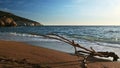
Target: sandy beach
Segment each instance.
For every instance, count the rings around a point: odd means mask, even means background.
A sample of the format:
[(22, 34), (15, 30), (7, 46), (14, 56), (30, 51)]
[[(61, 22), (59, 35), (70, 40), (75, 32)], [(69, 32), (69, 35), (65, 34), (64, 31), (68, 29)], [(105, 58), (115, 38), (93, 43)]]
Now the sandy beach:
[[(75, 56), (70, 54), (58, 51), (45, 48), (29, 45), (25, 43), (12, 41), (5, 41), (1, 40), (0, 43), (0, 68), (84, 68), (82, 67), (83, 63), (82, 62), (83, 58), (81, 55), (80, 60), (77, 59), (79, 58)], [(87, 65), (88, 63), (87, 67), (90, 68), (120, 68), (120, 62), (116, 61), (117, 62), (113, 62), (109, 60), (106, 60), (95, 58), (90, 57), (88, 60)]]

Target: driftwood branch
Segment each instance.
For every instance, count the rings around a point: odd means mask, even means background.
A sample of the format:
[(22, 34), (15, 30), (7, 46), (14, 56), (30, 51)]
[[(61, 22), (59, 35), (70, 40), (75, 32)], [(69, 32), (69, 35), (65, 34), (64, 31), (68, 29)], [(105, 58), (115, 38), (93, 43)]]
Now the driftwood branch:
[[(91, 46), (90, 49), (86, 48), (75, 42), (73, 41), (75, 40), (70, 40), (66, 38), (56, 34), (49, 34), (45, 35), (33, 34), (34, 35), (42, 36), (43, 37), (51, 39), (55, 39), (69, 44), (74, 47), (76, 56), (80, 57), (79, 56), (78, 54), (82, 54), (81, 53), (86, 55), (87, 53), (87, 59), (85, 56), (84, 59), (85, 57), (84, 61), (87, 60), (88, 56), (93, 56), (106, 57), (106, 58), (109, 57), (113, 57), (113, 61), (117, 61), (119, 59), (118, 55), (113, 52), (96, 52)], [(84, 63), (85, 67), (86, 68), (86, 62), (84, 62), (85, 64)], [(82, 50), (77, 50), (77, 48), (81, 49)]]
[[(38, 34), (34, 34), (32, 35), (37, 35), (47, 38), (51, 39), (55, 39), (69, 44), (74, 47), (75, 51), (75, 53), (83, 53), (93, 56), (107, 57), (113, 57), (113, 61), (118, 61), (116, 60), (120, 58), (113, 52), (96, 52), (91, 46), (90, 49), (88, 49), (75, 42), (73, 41), (75, 40), (70, 40), (66, 38), (56, 34), (52, 34), (42, 35)], [(83, 49), (81, 51), (77, 50), (77, 48)]]

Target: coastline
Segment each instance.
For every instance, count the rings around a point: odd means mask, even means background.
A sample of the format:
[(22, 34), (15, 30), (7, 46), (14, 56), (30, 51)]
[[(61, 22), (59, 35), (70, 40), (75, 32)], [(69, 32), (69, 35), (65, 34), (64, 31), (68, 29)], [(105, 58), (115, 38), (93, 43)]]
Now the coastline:
[[(81, 55), (79, 62), (78, 59), (76, 56), (71, 55), (67, 53), (62, 52), (54, 50), (41, 47), (33, 46), (25, 43), (12, 41), (6, 41), (0, 40), (0, 57), (9, 58), (17, 60), (26, 59), (27, 61), (28, 62), (32, 64), (38, 64), (42, 66), (41, 68), (43, 67), (44, 68), (82, 68), (82, 62), (83, 58)], [(100, 59), (96, 58), (91, 58), (93, 57), (89, 58), (87, 64), (88, 62), (88, 68), (120, 68), (120, 62), (114, 62), (107, 60)], [(2, 68), (2, 66), (9, 66), (7, 67), (12, 66), (10, 67), (14, 66), (12, 67), (15, 68), (15, 66), (20, 66), (24, 68), (26, 68), (25, 66), (29, 66), (28, 68), (33, 68), (31, 67), (28, 65), (24, 63), (25, 64), (13, 64), (13, 61), (11, 64), (9, 61), (9, 64), (6, 60), (6, 62), (1, 61), (0, 64), (0, 68)]]

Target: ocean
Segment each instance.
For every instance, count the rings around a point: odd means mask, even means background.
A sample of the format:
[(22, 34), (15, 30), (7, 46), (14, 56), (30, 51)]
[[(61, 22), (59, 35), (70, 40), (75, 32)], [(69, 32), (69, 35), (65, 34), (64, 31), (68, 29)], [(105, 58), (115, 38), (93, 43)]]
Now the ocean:
[(61, 51), (69, 53), (74, 53), (74, 48), (68, 44), (57, 40), (44, 38), (37, 35), (33, 35), (30, 33), (41, 34), (43, 35), (51, 33), (57, 34), (66, 38), (70, 40), (75, 40), (75, 42), (80, 44), (80, 45), (85, 47), (88, 48), (92, 47), (97, 51), (108, 51), (115, 52), (120, 58), (120, 51), (119, 53), (120, 47), (120, 26), (41, 26), (37, 27), (39, 26), (33, 27), (25, 27), (21, 26), (23, 27), (0, 27), (0, 40), (15, 41), (24, 42), (32, 45), (37, 46), (48, 48)]

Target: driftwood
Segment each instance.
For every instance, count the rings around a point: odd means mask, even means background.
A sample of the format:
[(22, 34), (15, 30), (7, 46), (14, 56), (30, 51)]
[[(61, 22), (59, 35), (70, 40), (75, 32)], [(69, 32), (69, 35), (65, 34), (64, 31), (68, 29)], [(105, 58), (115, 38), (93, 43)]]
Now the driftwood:
[[(75, 42), (73, 41), (75, 40), (69, 40), (59, 35), (55, 34), (49, 34), (45, 35), (33, 34), (34, 35), (42, 36), (43, 37), (51, 39), (55, 39), (69, 44), (74, 47), (75, 51), (75, 56), (76, 54), (79, 58), (80, 54), (82, 54), (86, 55), (87, 53), (87, 57), (84, 57), (84, 65), (85, 67), (83, 68), (87, 68), (86, 65), (86, 61), (89, 56), (93, 56), (106, 57), (107, 58), (108, 57), (112, 57), (113, 59), (113, 61), (117, 61), (119, 59), (118, 55), (113, 52), (96, 52), (91, 46), (90, 49), (88, 49)], [(82, 50), (77, 50), (78, 48)]]

